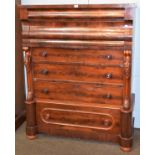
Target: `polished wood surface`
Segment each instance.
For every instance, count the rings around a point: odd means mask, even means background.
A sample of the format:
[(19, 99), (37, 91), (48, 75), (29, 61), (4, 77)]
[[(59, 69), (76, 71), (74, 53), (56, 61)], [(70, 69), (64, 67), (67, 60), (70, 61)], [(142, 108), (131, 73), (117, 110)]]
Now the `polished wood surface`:
[(120, 129), (120, 113), (118, 109), (113, 109), (109, 110), (108, 108), (93, 108), (85, 110), (84, 109), (84, 108), (80, 106), (74, 106), (57, 104), (55, 104), (51, 102), (49, 103), (37, 103), (36, 107), (37, 109), (37, 116), (40, 126), (44, 126), (44, 125), (49, 127), (53, 125), (61, 126), (65, 128), (69, 131), (70, 127), (77, 128), (84, 128), (89, 131), (93, 130), (106, 132), (109, 133), (115, 134), (119, 133)]
[(38, 133), (46, 133), (56, 135), (85, 138), (83, 139), (94, 139), (104, 141), (116, 142), (120, 144), (122, 150), (127, 151), (131, 150), (133, 135), (133, 121), (132, 116), (134, 97), (131, 93), (131, 79), (132, 57), (133, 20), (134, 18), (134, 5), (119, 4), (119, 5), (43, 5), (20, 6), (20, 17), (22, 21), (22, 33), (23, 39), (22, 41), (23, 51), (25, 55), (25, 64), (27, 73), (28, 93), (26, 101), (27, 113), (27, 126), (26, 131), (27, 135), (30, 139), (34, 139)]
[(33, 71), (34, 77), (35, 78), (40, 78), (53, 79), (68, 80), (72, 79), (74, 81), (96, 82), (99, 81), (103, 83), (122, 83), (123, 81), (123, 70), (121, 67), (113, 66), (96, 65), (92, 64), (74, 63), (35, 63), (37, 64), (33, 64), (33, 68), (34, 72)]
[(34, 84), (35, 97), (37, 98), (50, 99), (66, 101), (81, 101), (86, 102), (84, 103), (90, 102), (98, 104), (117, 104), (121, 105), (122, 104), (123, 94), (123, 87), (121, 86), (106, 85), (94, 83), (76, 82), (63, 81), (47, 82), (37, 80)]
[(72, 63), (76, 63), (76, 62), (80, 63), (95, 64), (111, 65), (115, 65), (122, 66), (124, 58), (123, 50), (101, 50), (80, 50), (58, 49), (57, 50), (50, 48), (33, 48), (32, 51), (32, 60), (34, 63), (41, 62), (57, 62)]

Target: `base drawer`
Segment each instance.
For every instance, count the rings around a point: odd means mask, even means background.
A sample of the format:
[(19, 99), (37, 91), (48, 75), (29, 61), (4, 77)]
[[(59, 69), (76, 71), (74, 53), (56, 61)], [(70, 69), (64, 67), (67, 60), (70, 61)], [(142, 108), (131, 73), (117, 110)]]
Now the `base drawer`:
[(41, 132), (45, 132), (50, 133), (54, 128), (63, 129), (67, 132), (71, 131), (75, 129), (80, 131), (81, 130), (90, 132), (93, 131), (102, 132), (106, 132), (110, 134), (119, 134), (120, 130), (120, 113), (119, 109), (97, 108), (92, 109), (88, 107), (88, 108), (79, 106), (59, 104), (53, 103), (44, 103), (38, 102), (40, 103), (36, 103), (37, 121), (38, 127), (40, 131)]

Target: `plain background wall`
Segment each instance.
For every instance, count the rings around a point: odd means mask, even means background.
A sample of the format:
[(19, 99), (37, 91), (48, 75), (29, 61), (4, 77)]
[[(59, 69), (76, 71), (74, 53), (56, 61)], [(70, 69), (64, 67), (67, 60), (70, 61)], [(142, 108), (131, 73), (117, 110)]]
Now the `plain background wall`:
[(135, 100), (135, 104), (134, 111), (135, 122), (134, 126), (137, 128), (140, 128), (140, 38), (139, 21), (139, 17), (140, 11), (139, 6), (140, 0), (20, 0), (23, 2), (21, 3), (26, 5), (41, 4), (39, 5), (48, 4), (99, 4), (116, 3), (136, 3), (137, 5), (135, 16), (135, 29), (133, 53), (133, 77), (132, 88), (132, 92), (134, 92), (136, 96)]
[(88, 0), (22, 0), (22, 4), (88, 4)]
[(34, 4), (89, 4), (87, 3), (93, 4), (97, 4), (112, 3), (135, 3), (139, 4), (139, 1), (141, 0), (21, 0), (22, 2), (22, 4), (29, 4), (27, 5)]

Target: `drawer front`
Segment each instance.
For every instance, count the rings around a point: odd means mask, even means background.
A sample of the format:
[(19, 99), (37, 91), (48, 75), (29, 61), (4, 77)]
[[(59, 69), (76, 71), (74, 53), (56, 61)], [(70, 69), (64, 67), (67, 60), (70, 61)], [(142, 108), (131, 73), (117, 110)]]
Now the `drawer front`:
[(76, 127), (84, 129), (94, 130), (98, 130), (116, 133), (119, 133), (120, 123), (120, 113), (118, 109), (96, 109), (92, 111), (92, 110), (87, 109), (82, 109), (82, 107), (72, 106), (65, 105), (61, 106), (61, 104), (57, 104), (49, 103), (43, 102), (45, 103), (38, 103), (36, 104), (37, 112), (37, 119), (39, 126), (44, 126), (45, 129), (47, 126), (51, 127), (54, 125), (58, 125), (62, 126), (67, 129), (68, 127), (68, 129), (71, 127), (76, 128)]
[[(35, 81), (34, 83), (34, 87), (35, 93), (34, 92), (35, 98), (49, 99), (52, 100), (71, 101), (77, 101), (82, 102), (89, 103), (108, 104), (115, 104), (119, 105), (122, 104), (123, 88), (124, 87), (118, 86), (114, 86), (98, 84), (85, 83), (65, 82), (56, 81), (50, 82), (39, 81)], [(78, 102), (74, 103), (76, 104)]]
[[(74, 21), (66, 22), (68, 21), (61, 21), (55, 20), (54, 22), (50, 22), (46, 23), (47, 22), (43, 21), (32, 23), (22, 23), (23, 31), (22, 35), (26, 38), (38, 38), (43, 39), (41, 38), (51, 39), (78, 40), (131, 40), (132, 34), (132, 26), (131, 21), (117, 21), (119, 22), (111, 21), (104, 21), (104, 22), (99, 20), (95, 22), (91, 20), (82, 22), (78, 20)], [(128, 25), (125, 28), (124, 25)]]
[(68, 62), (66, 63), (73, 62), (85, 63), (92, 64), (90, 63), (99, 64), (118, 65), (124, 64), (123, 63), (123, 51), (121, 50), (83, 50), (77, 50), (61, 49), (43, 48), (33, 48), (32, 51), (32, 57), (34, 62), (40, 61), (51, 62)]
[(35, 78), (50, 79), (69, 80), (79, 81), (92, 82), (96, 82), (119, 83), (123, 83), (123, 71), (121, 67), (108, 67), (96, 65), (88, 65), (76, 64), (58, 63), (52, 63), (48, 64), (44, 63), (45, 64), (33, 64), (33, 70), (34, 76)]

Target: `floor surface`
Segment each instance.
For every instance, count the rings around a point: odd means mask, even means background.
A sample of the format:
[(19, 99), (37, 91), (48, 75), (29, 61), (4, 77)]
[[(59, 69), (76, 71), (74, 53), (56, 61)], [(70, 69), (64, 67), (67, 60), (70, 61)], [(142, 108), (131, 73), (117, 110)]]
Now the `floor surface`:
[(25, 135), (25, 122), (16, 132), (16, 155), (140, 155), (140, 132), (137, 128), (134, 134), (134, 143), (132, 151), (128, 153), (125, 153), (120, 150), (119, 145), (111, 143), (103, 142), (92, 141), (76, 139), (59, 137), (51, 136), (40, 134), (36, 140), (28, 140)]

